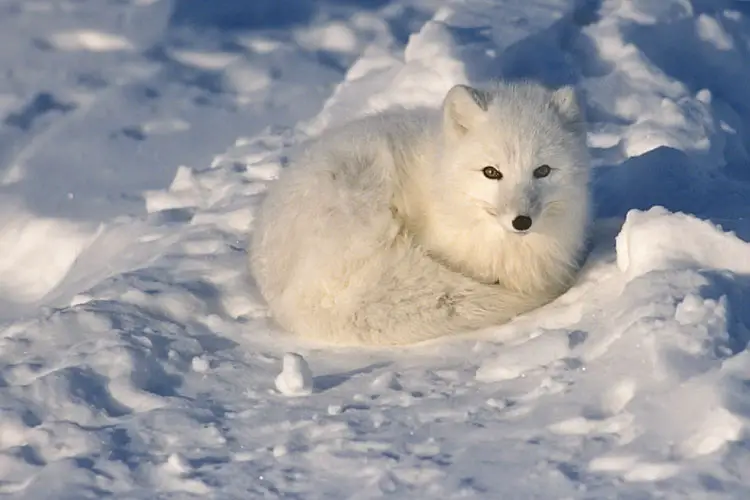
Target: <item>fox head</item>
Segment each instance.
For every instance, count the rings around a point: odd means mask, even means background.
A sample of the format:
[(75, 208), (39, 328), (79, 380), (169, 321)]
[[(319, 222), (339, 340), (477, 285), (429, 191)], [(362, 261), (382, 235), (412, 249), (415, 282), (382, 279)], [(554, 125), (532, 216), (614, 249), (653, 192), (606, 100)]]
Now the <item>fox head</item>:
[(443, 145), (439, 165), (439, 182), (450, 187), (439, 192), (447, 193), (444, 206), (462, 212), (462, 220), (470, 212), (474, 222), (484, 221), (502, 228), (502, 232), (523, 235), (533, 233), (555, 233), (565, 229), (565, 219), (571, 216), (580, 218), (582, 214), (568, 212), (586, 210), (589, 170), (584, 116), (573, 87), (564, 87), (554, 91), (533, 83), (502, 83), (489, 90), (480, 90), (457, 84), (447, 94), (443, 103)]

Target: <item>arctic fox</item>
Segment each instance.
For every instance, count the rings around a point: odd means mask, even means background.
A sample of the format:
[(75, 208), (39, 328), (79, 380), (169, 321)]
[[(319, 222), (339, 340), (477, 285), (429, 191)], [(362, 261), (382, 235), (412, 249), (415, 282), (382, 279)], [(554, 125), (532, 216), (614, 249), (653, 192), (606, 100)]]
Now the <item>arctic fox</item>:
[(271, 185), (256, 219), (250, 250), (250, 268), (275, 320), (284, 328), (303, 337), (334, 344), (385, 345), (407, 344), (499, 324), (555, 299), (571, 285), (585, 243), (589, 212), (589, 163), (584, 116), (572, 86), (553, 90), (532, 82), (500, 82), (485, 90), (457, 84), (445, 96), (441, 109), (404, 109), (367, 116), (325, 133), (306, 146), (293, 165), (284, 170)]

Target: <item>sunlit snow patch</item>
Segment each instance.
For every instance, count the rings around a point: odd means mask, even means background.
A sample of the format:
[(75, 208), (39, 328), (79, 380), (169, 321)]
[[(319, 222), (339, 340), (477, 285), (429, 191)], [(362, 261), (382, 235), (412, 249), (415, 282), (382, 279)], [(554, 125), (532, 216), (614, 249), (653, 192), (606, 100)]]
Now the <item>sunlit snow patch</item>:
[(59, 50), (72, 51), (80, 51), (103, 52), (133, 50), (134, 48), (133, 44), (124, 37), (113, 34), (90, 30), (75, 30), (73, 31), (63, 32), (52, 35), (49, 39), (50, 44)]
[(57, 285), (65, 276), (79, 255), (97, 235), (97, 231), (93, 228), (62, 219), (34, 216), (19, 205), (7, 204), (0, 206), (0, 246), (3, 250), (0, 256), (0, 290), (18, 302), (27, 303), (39, 300)]

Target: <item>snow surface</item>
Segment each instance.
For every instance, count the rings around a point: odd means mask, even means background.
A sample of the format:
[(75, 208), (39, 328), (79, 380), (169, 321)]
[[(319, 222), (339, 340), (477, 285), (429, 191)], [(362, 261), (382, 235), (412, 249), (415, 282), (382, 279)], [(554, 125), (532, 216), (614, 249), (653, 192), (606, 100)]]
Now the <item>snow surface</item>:
[[(19, 499), (148, 498), (435, 498), (630, 498), (750, 498), (750, 140), (750, 3), (730, 0), (210, 0), (3, 0), (0, 4), (0, 461), (0, 496)], [(577, 285), (557, 301), (501, 327), (397, 350), (333, 349), (302, 343), (275, 328), (244, 266), (255, 207), (297, 143), (335, 123), (397, 104), (437, 104), (452, 83), (480, 83), (497, 76), (537, 78), (551, 85), (575, 83), (582, 89), (590, 119), (597, 218), (591, 253)]]

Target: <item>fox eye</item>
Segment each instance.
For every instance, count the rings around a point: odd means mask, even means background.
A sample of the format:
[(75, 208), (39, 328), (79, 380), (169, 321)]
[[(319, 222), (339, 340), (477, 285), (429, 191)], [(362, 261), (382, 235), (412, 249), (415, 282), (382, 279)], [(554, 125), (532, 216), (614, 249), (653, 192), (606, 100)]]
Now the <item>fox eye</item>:
[(533, 171), (533, 176), (538, 179), (546, 177), (550, 174), (552, 170), (550, 166), (545, 164), (538, 167)]
[(503, 178), (503, 174), (498, 170), (494, 167), (488, 166), (482, 169), (484, 176), (489, 179), (495, 180), (499, 180)]

